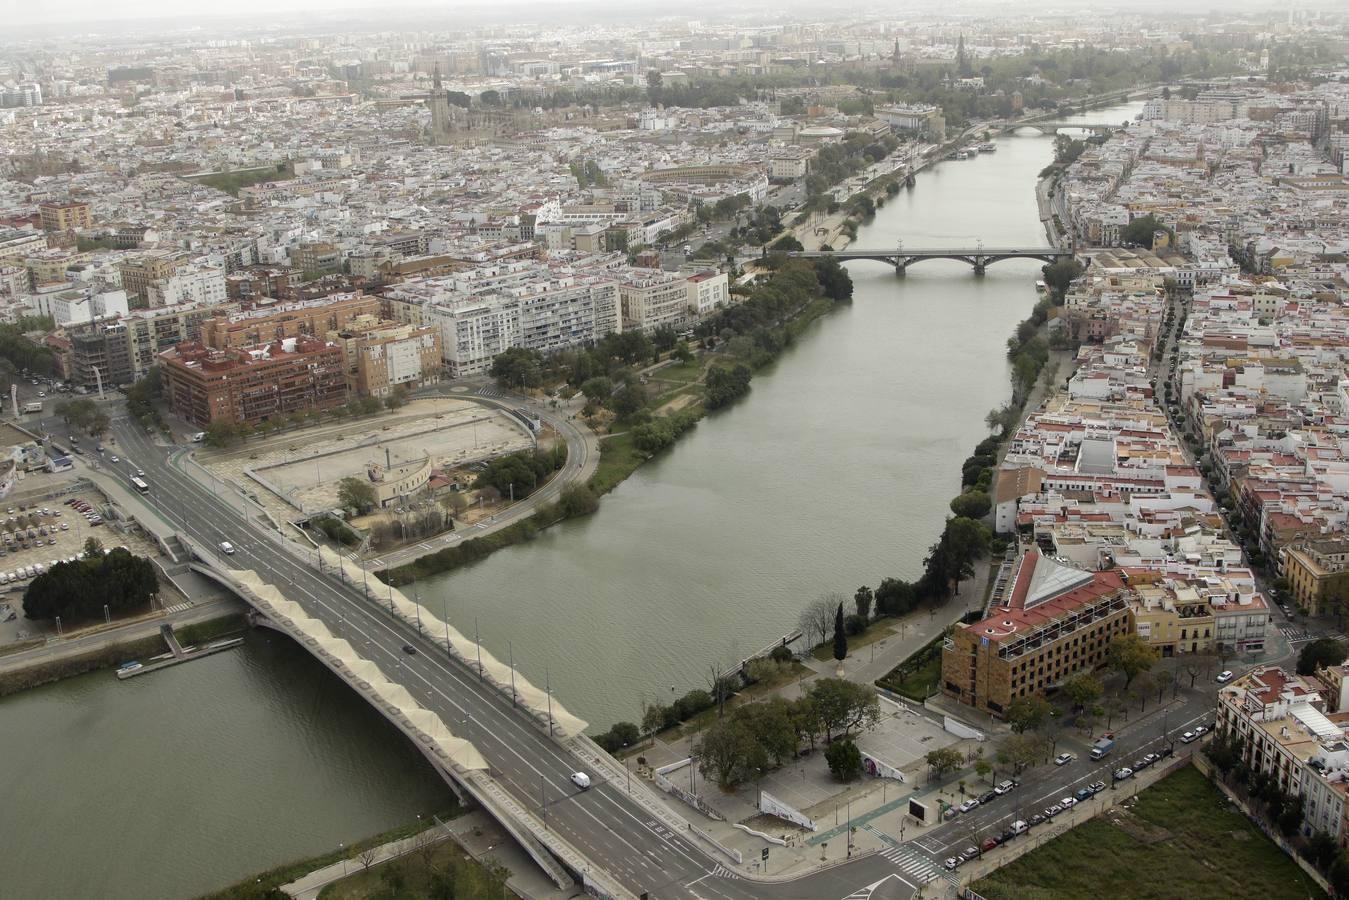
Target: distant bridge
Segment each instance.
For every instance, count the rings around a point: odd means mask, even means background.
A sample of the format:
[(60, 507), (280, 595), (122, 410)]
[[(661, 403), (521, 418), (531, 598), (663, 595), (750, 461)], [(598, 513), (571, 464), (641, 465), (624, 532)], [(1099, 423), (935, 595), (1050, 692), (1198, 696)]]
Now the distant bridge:
[(1002, 260), (1019, 258), (1040, 260), (1048, 264), (1074, 256), (1073, 251), (1054, 248), (987, 248), (979, 245), (972, 247), (907, 250), (902, 248), (891, 250), (873, 250), (851, 249), (839, 251), (795, 251), (786, 253), (791, 257), (808, 259), (826, 257), (832, 257), (841, 261), (858, 260), (874, 260), (884, 262), (895, 267), (897, 274), (903, 275), (911, 264), (927, 259), (948, 259), (961, 261), (971, 265), (976, 275), (983, 275), (988, 265)]
[(1088, 123), (1068, 121), (1033, 121), (1019, 122), (1012, 121), (1003, 124), (999, 129), (1003, 134), (1026, 128), (1035, 129), (1044, 134), (1054, 134), (1061, 130), (1068, 129), (1074, 129), (1089, 130), (1096, 134), (1107, 134), (1122, 127), (1122, 124), (1110, 123)]

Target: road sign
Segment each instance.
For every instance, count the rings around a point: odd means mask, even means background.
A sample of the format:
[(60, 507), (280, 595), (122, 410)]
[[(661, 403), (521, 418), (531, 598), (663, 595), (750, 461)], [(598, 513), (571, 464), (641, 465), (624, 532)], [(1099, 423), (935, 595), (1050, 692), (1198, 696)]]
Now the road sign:
[(767, 861), (769, 857), (769, 847), (764, 847), (761, 851), (761, 856), (762, 860)]

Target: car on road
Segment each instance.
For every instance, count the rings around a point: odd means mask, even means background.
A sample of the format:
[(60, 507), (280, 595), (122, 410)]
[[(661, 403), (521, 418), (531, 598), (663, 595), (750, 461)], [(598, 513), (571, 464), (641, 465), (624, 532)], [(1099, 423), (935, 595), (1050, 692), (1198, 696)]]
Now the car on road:
[(1198, 739), (1198, 735), (1192, 731), (1186, 731), (1181, 735), (1180, 742), (1188, 744)]
[(959, 856), (947, 858), (945, 861), (945, 868), (950, 871), (953, 871), (961, 865), (965, 861)]
[(121, 461), (117, 455), (113, 455), (109, 458), (112, 463), (117, 463)]
[(1194, 729), (1194, 734), (1199, 737), (1205, 734), (1208, 730), (1207, 726), (1200, 724), (1202, 725), (1197, 725)]
[(415, 647), (409, 644), (404, 644), (402, 647), (403, 652), (409, 655), (416, 655), (417, 651)]
[(1152, 761), (1145, 757), (1139, 759), (1133, 764), (1132, 768), (1135, 773), (1149, 767), (1152, 763)]
[(1115, 781), (1120, 781), (1128, 779), (1134, 775), (1134, 770), (1126, 766), (1114, 772), (1113, 777)]
[(1013, 790), (1016, 786), (1016, 782), (1012, 780), (1004, 780), (995, 786), (994, 790), (997, 795), (1003, 795)]
[(977, 798), (981, 805), (989, 803), (994, 800), (995, 800), (998, 795), (995, 791), (988, 791)]
[(220, 550), (227, 555), (233, 555), (235, 552), (235, 547), (228, 541), (222, 541), (219, 545)]
[(1062, 766), (1075, 760), (1075, 755), (1069, 752), (1064, 752), (1055, 757), (1055, 765)]
[(1099, 793), (1105, 790), (1107, 786), (1104, 781), (1095, 781), (1087, 788), (1094, 794)]
[(1221, 684), (1224, 684), (1230, 681), (1234, 678), (1234, 673), (1229, 670), (1225, 670), (1217, 676), (1216, 681)]
[(972, 798), (960, 804), (958, 808), (963, 813), (967, 813), (976, 808), (980, 805), (980, 801), (976, 799)]
[(1071, 809), (1079, 801), (1071, 796), (1065, 796), (1060, 800), (1058, 805), (1064, 810)]
[(1162, 758), (1159, 754), (1150, 752), (1145, 755), (1144, 759), (1148, 765), (1154, 764)]
[(590, 777), (585, 772), (576, 772), (571, 775), (571, 779), (577, 786), (583, 790), (588, 789), (591, 785)]
[(971, 846), (964, 849), (960, 854), (963, 860), (968, 861), (978, 857), (980, 852), (978, 848), (973, 846)]

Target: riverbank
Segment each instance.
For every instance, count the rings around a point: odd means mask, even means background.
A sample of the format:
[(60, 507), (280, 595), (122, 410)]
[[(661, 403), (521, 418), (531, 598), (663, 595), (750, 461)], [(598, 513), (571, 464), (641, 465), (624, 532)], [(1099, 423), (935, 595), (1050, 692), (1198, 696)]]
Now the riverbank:
[(138, 621), (65, 639), (37, 642), (26, 648), (0, 657), (0, 697), (97, 670), (115, 667), (128, 660), (158, 655), (169, 650), (160, 634), (161, 625), (172, 624), (181, 644), (197, 644), (246, 630), (248, 626), (242, 602), (236, 600), (217, 602), (174, 614), (149, 616)]
[[(780, 319), (780, 338), (769, 347), (763, 341), (751, 345), (752, 354), (737, 356), (734, 341), (723, 342), (723, 346), (695, 357), (700, 363), (695, 377), (673, 388), (648, 394), (645, 405), (636, 415), (611, 424), (609, 434), (600, 437), (600, 458), (594, 474), (585, 484), (566, 488), (557, 502), (539, 508), (529, 517), (497, 531), (419, 557), (403, 565), (376, 573), (379, 578), (398, 587), (434, 575), (447, 573), (488, 556), (498, 550), (534, 539), (541, 531), (566, 520), (595, 513), (599, 506), (599, 498), (610, 492), (642, 466), (695, 427), (712, 410), (707, 399), (707, 381), (714, 368), (729, 372), (743, 366), (751, 373), (769, 365), (816, 320), (833, 309), (838, 302), (818, 293), (826, 289), (817, 281), (816, 294)], [(669, 430), (665, 436), (654, 435), (649, 427), (660, 423)], [(664, 381), (650, 368), (640, 376), (648, 381)], [(816, 266), (797, 263), (792, 271), (817, 271)], [(776, 291), (777, 273), (772, 273), (766, 285)], [(732, 309), (754, 305), (754, 294)], [(709, 325), (708, 331), (724, 332)]]

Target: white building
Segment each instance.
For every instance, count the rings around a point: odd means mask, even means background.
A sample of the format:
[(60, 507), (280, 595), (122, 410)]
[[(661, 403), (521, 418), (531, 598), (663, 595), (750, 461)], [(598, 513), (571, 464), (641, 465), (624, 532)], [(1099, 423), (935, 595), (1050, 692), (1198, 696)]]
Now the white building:
[(227, 295), (224, 268), (206, 265), (182, 266), (171, 275), (149, 285), (147, 293), (149, 306), (155, 308), (186, 303), (210, 306), (226, 303)]
[(618, 291), (622, 312), (624, 330), (636, 329), (649, 332), (663, 326), (680, 327), (689, 319), (687, 279), (678, 275), (642, 270), (641, 274), (634, 272), (620, 276)]

